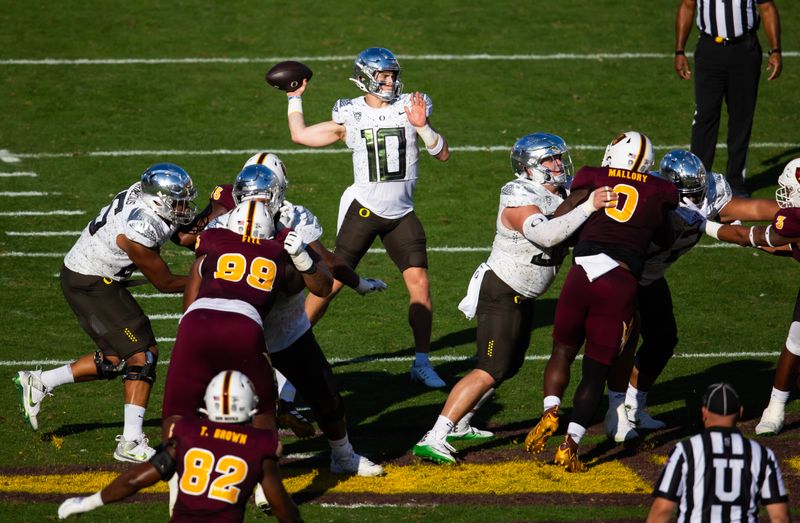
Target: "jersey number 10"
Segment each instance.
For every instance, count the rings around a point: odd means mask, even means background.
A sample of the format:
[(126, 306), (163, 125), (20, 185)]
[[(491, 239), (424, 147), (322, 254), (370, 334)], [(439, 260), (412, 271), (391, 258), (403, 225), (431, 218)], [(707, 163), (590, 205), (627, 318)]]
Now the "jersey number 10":
[[(387, 128), (371, 129), (361, 129), (361, 136), (365, 139), (368, 156), (369, 176), (369, 182), (379, 182), (405, 179), (406, 173), (406, 141), (404, 128), (398, 127), (396, 128)], [(399, 166), (398, 171), (389, 171), (387, 149), (387, 137), (395, 137), (397, 141), (397, 151)]]

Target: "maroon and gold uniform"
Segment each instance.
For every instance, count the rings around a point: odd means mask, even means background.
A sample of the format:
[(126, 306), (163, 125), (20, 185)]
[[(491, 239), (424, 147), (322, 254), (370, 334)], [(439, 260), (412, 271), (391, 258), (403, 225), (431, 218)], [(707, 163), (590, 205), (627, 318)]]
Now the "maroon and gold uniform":
[(206, 385), (219, 372), (226, 369), (239, 370), (251, 379), (259, 398), (259, 413), (274, 411), (274, 388), (270, 363), (266, 353), (262, 319), (274, 302), (276, 294), (283, 286), (288, 255), (283, 247), (283, 240), (291, 229), (285, 229), (270, 240), (258, 240), (240, 235), (227, 229), (206, 229), (199, 237), (196, 255), (205, 257), (199, 270), (202, 278), (197, 299), (190, 306), (181, 319), (166, 380), (162, 415), (164, 419), (174, 415), (191, 415), (201, 406)]
[[(678, 192), (674, 185), (668, 181), (643, 173), (607, 167), (583, 167), (576, 175), (571, 187), (572, 192), (585, 189), (590, 192), (598, 187), (609, 186), (620, 196), (617, 205), (592, 214), (579, 232), (573, 253), (577, 264), (572, 266), (567, 276), (556, 307), (553, 337), (557, 343), (579, 348), (585, 340), (586, 356), (609, 366), (630, 334), (636, 307), (637, 282), (649, 244), (661, 235), (668, 243), (670, 231), (667, 211), (678, 207)], [(618, 266), (591, 278), (581, 264), (590, 257), (603, 254), (618, 262)]]
[(171, 522), (196, 521), (243, 522), (245, 506), (256, 484), (261, 481), (263, 474), (262, 463), (267, 459), (277, 460), (279, 439), (275, 431), (255, 428), (247, 425), (215, 422), (189, 415), (176, 421), (169, 437), (176, 450), (177, 472), (179, 478), (177, 499)]
[[(786, 238), (796, 238), (800, 237), (800, 208), (796, 207), (780, 208), (773, 218), (772, 229), (777, 233)], [(800, 246), (796, 243), (790, 243), (792, 255), (795, 260), (800, 262)]]

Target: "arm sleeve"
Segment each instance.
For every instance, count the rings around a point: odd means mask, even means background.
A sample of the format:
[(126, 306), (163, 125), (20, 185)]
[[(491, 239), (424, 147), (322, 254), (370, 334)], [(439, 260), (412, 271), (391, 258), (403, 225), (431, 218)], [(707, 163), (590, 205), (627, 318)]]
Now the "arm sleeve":
[(523, 224), (523, 235), (530, 241), (539, 246), (550, 248), (562, 242), (576, 231), (586, 220), (591, 215), (584, 210), (584, 206), (581, 205), (562, 216), (549, 220), (541, 214), (534, 214), (527, 218)]

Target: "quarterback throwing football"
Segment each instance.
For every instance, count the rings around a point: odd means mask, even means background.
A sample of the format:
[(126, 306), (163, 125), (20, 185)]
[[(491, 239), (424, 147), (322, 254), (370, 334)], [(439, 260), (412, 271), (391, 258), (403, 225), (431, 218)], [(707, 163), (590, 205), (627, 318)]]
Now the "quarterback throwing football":
[[(450, 158), (446, 140), (430, 126), (428, 119), (432, 109), (431, 99), (423, 93), (402, 94), (401, 69), (394, 55), (385, 48), (368, 48), (355, 59), (352, 81), (366, 94), (358, 98), (338, 100), (333, 107), (331, 120), (307, 126), (304, 121), (301, 96), (306, 89), (307, 80), (297, 90), (288, 92), (288, 124), (294, 143), (320, 148), (342, 140), (353, 152), (354, 183), (344, 191), (340, 201), (335, 252), (353, 267), (357, 265), (376, 237), (380, 237), (387, 252), (402, 274), (410, 298), (408, 318), (414, 337), (416, 355), (411, 370), (411, 378), (430, 387), (442, 388), (445, 384), (432, 367), (428, 358), (432, 324), (432, 306), (427, 270), (426, 237), (421, 223), (414, 212), (414, 194), (418, 178), (417, 169), (419, 153), (416, 138), (421, 138), (429, 154), (442, 162)], [(343, 285), (337, 281), (331, 294), (325, 298), (309, 296), (306, 302), (306, 310), (312, 325), (322, 316), (329, 302)]]

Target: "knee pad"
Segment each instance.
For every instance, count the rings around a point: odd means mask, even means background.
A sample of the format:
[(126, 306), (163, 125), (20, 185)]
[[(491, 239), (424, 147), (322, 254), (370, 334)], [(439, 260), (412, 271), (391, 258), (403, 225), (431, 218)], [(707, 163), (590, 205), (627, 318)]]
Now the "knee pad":
[(157, 355), (152, 352), (147, 348), (144, 352), (146, 360), (145, 365), (128, 365), (125, 370), (123, 381), (129, 380), (132, 381), (145, 381), (151, 384), (155, 383), (156, 374)]
[(106, 358), (100, 350), (94, 352), (94, 362), (96, 366), (98, 379), (105, 380), (113, 380), (123, 372), (126, 367), (126, 363), (124, 359), (121, 359), (119, 363), (115, 364)]
[(786, 347), (789, 352), (796, 356), (800, 356), (800, 322), (797, 321), (793, 321), (790, 327), (786, 342)]

